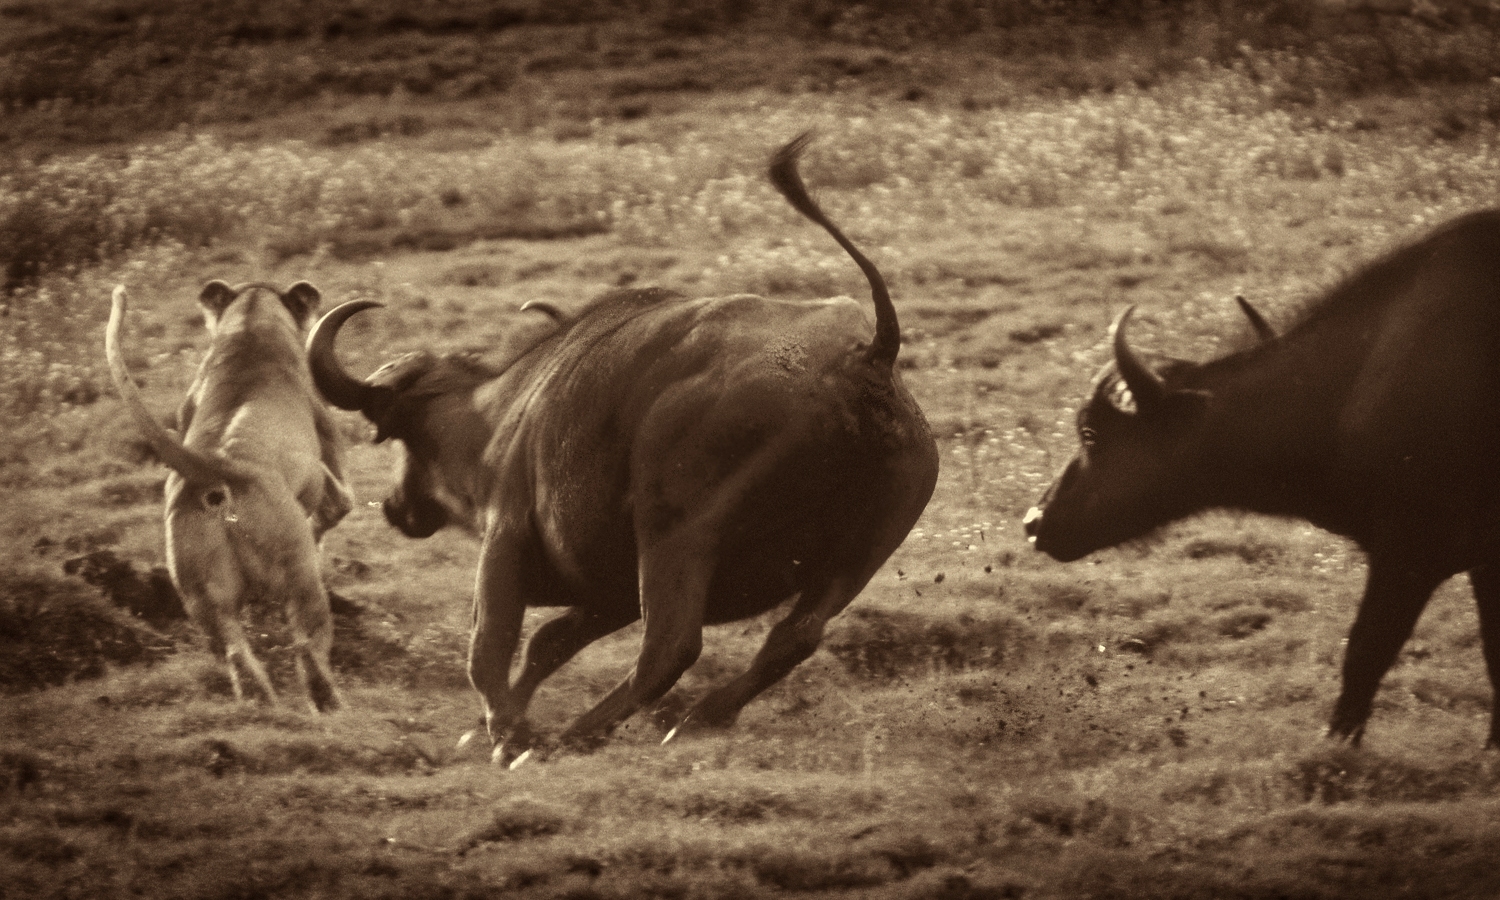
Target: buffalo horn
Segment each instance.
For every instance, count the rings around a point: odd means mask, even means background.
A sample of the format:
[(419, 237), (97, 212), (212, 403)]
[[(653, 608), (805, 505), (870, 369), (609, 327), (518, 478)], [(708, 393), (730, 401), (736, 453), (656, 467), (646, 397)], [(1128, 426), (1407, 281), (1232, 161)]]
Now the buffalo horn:
[(536, 310), (545, 314), (557, 322), (564, 322), (566, 318), (565, 314), (558, 308), (549, 302), (537, 300), (529, 300), (520, 307), (520, 311)]
[(344, 410), (369, 412), (379, 407), (387, 397), (388, 391), (356, 379), (349, 375), (337, 360), (333, 346), (337, 333), (347, 319), (362, 310), (383, 305), (372, 300), (354, 300), (339, 305), (322, 316), (310, 332), (307, 343), (308, 360), (314, 382), (319, 391), (333, 406)]
[(1255, 332), (1260, 342), (1265, 343), (1273, 340), (1278, 336), (1266, 320), (1249, 302), (1243, 295), (1236, 295), (1235, 300), (1249, 320), (1252, 328)]
[(1111, 326), (1114, 354), (1118, 371), (1135, 399), (1137, 408), (1142, 411), (1159, 402), (1165, 395), (1166, 389), (1162, 381), (1128, 346), (1125, 333), (1127, 322), (1134, 309), (1132, 305), (1126, 308)]

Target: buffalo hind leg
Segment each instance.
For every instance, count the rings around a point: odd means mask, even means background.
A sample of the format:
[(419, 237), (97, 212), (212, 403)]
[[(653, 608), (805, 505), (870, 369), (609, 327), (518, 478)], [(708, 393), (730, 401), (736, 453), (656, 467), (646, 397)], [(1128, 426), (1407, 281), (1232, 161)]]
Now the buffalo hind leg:
[(1477, 604), (1483, 654), (1492, 686), (1492, 715), (1487, 746), (1500, 749), (1500, 568), (1493, 564), (1477, 567), (1470, 572), (1470, 579)]
[(827, 622), (842, 611), (857, 595), (863, 584), (853, 585), (844, 580), (836, 580), (805, 589), (793, 604), (787, 615), (774, 626), (750, 666), (744, 673), (713, 690), (696, 703), (680, 723), (667, 736), (668, 741), (683, 730), (699, 727), (717, 728), (732, 725), (743, 707), (762, 692), (785, 677), (792, 669), (813, 654), (819, 645)]
[(1431, 595), (1445, 577), (1412, 568), (1402, 559), (1391, 560), (1371, 553), (1367, 585), (1354, 623), (1349, 634), (1343, 668), (1342, 689), (1329, 724), (1329, 736), (1347, 740), (1356, 747), (1360, 743), (1380, 681), (1394, 663)]
[(531, 746), (535, 739), (524, 714), (538, 686), (565, 664), (587, 645), (632, 623), (640, 616), (634, 607), (603, 613), (574, 607), (542, 624), (528, 641), (520, 674), (510, 690), (511, 702), (516, 711), (509, 736), (504, 745), (502, 760), (506, 762)]
[(641, 649), (632, 673), (595, 706), (579, 718), (562, 734), (563, 745), (588, 746), (608, 734), (618, 723), (666, 694), (701, 653), (705, 598), (715, 562), (707, 545), (718, 529), (698, 524), (681, 526), (641, 550), (639, 583), (644, 631)]

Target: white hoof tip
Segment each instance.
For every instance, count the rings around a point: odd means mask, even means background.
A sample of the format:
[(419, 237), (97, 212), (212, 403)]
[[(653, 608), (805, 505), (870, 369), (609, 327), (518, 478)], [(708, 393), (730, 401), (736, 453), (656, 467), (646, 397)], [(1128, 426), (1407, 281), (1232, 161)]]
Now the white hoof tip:
[(461, 751), (465, 749), (472, 741), (476, 735), (477, 730), (469, 730), (460, 736), (456, 744), (455, 750)]
[[(521, 766), (532, 756), (532, 750), (527, 750), (522, 753), (511, 762), (507, 768), (511, 771), (515, 771)], [(495, 753), (499, 754), (501, 748), (497, 748)]]
[(673, 740), (676, 736), (681, 726), (679, 725), (674, 727), (665, 735), (660, 744), (665, 745)]

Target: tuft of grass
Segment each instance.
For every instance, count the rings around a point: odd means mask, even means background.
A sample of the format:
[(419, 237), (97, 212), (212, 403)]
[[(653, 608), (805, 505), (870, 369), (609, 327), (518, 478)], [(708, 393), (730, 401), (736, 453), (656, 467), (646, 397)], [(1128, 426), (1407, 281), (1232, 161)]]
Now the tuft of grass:
[(464, 842), (464, 850), (472, 850), (484, 844), (497, 843), (511, 843), (555, 835), (563, 832), (573, 819), (573, 815), (551, 804), (528, 797), (511, 797), (496, 810), (489, 822), (474, 831)]
[(1338, 745), (1332, 745), (1299, 755), (1283, 775), (1295, 795), (1305, 801), (1333, 804), (1355, 801), (1386, 802), (1433, 802), (1474, 795), (1493, 795), (1500, 786), (1497, 773), (1477, 760), (1457, 766), (1432, 766), (1403, 757)]
[(1006, 614), (982, 619), (965, 613), (950, 621), (912, 613), (858, 606), (841, 616), (831, 627), (824, 646), (853, 676), (884, 680), (902, 675), (998, 667), (1029, 642), (1029, 630)]
[(176, 650), (174, 641), (114, 606), (95, 589), (76, 581), (36, 572), (0, 571), (0, 690), (9, 693), (34, 690), (104, 675), (110, 666), (160, 661)]

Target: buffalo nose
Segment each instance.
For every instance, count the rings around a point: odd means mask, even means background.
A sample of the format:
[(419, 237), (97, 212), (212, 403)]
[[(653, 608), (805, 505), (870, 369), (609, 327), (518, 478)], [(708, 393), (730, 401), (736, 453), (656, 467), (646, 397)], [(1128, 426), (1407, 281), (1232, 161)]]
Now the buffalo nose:
[(1023, 518), (1022, 524), (1029, 541), (1035, 544), (1043, 515), (1043, 511), (1041, 507), (1033, 506), (1028, 511)]

